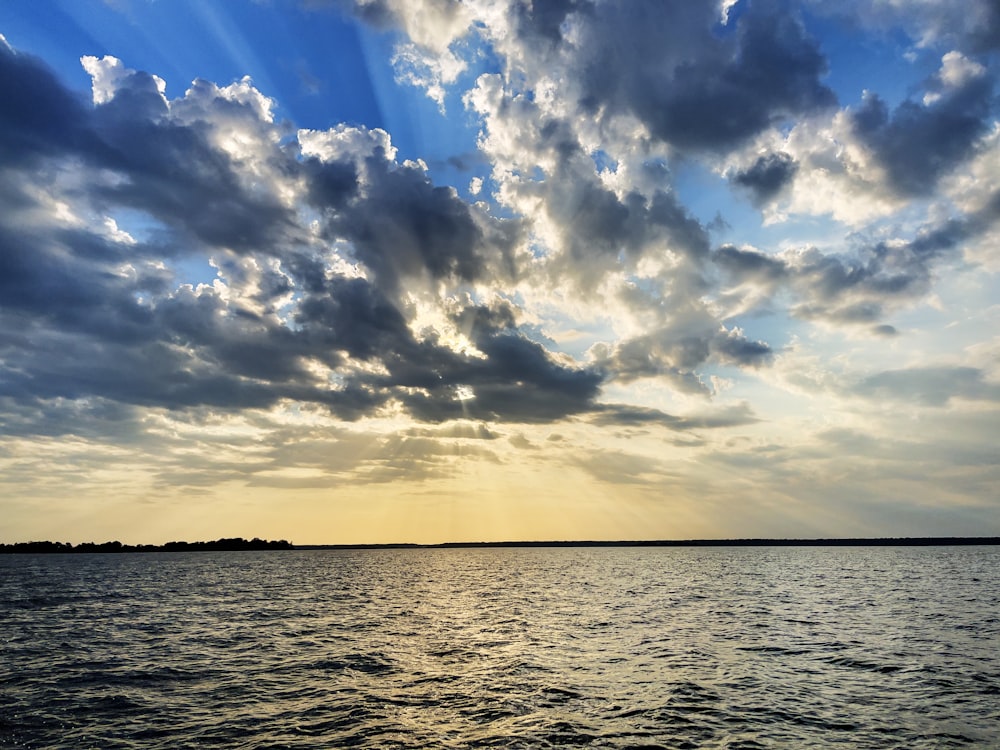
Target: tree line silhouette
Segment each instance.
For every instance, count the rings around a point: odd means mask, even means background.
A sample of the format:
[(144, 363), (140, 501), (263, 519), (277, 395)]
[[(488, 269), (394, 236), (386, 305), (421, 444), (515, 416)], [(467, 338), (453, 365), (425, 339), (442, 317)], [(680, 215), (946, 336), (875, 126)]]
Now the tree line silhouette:
[(10, 544), (0, 544), (0, 553), (114, 553), (137, 552), (210, 551), (279, 550), (295, 549), (293, 545), (285, 540), (264, 540), (256, 537), (250, 540), (235, 538), (223, 538), (213, 541), (171, 541), (161, 545), (134, 545), (124, 544), (119, 541), (110, 541), (102, 543), (84, 542), (76, 545), (66, 542), (38, 541), (21, 542)]

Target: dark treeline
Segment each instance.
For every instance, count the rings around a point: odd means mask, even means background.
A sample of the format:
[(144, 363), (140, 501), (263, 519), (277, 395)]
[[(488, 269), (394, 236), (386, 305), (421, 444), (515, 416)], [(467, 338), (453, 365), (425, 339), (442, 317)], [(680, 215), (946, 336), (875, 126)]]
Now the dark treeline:
[(184, 541), (173, 541), (160, 545), (129, 545), (116, 541), (100, 543), (87, 542), (76, 545), (61, 542), (39, 541), (0, 544), (0, 553), (91, 553), (205, 551), (343, 549), (411, 549), (574, 547), (666, 547), (801, 546), (929, 546), (952, 545), (1000, 545), (1000, 537), (894, 537), (884, 538), (770, 539), (764, 538), (687, 540), (553, 541), (451, 542), (435, 544), (401, 543), (365, 544), (294, 545), (284, 540), (271, 541), (259, 539), (226, 538), (213, 541), (188, 542)]
[(161, 545), (128, 545), (115, 540), (102, 543), (86, 542), (75, 545), (70, 543), (46, 541), (34, 541), (9, 544), (0, 544), (0, 553), (116, 553), (139, 552), (188, 551), (231, 551), (254, 550), (286, 550), (295, 548), (290, 542), (283, 540), (272, 541), (256, 538), (249, 540), (238, 538), (224, 538), (213, 541), (171, 541)]

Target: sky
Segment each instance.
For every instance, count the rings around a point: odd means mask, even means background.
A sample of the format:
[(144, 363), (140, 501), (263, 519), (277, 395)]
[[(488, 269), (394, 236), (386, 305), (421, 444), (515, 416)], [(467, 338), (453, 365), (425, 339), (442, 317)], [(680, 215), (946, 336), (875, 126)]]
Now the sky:
[(1000, 9), (993, 0), (628, 0), (326, 0), (11, 0), (0, 7), (0, 542), (117, 540), (134, 543), (258, 536), (304, 544), (527, 540), (1000, 535), (1000, 130), (997, 91)]

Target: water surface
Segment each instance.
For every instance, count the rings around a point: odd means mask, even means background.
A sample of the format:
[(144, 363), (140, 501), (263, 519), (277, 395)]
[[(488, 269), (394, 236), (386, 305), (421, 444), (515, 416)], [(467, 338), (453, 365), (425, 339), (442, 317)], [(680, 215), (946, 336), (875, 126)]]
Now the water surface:
[(573, 746), (615, 748), (899, 748), (1000, 747), (1000, 548), (995, 547), (728, 548), (507, 548), (0, 556), (0, 748), (168, 748), (189, 747), (552, 748)]

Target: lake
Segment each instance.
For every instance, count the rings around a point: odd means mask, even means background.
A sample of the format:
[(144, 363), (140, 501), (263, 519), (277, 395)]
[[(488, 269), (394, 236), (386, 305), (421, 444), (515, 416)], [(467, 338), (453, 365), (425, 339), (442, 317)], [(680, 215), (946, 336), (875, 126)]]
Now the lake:
[(0, 556), (0, 748), (483, 748), (903, 748), (1000, 747), (1000, 546), (936, 547), (480, 548)]

